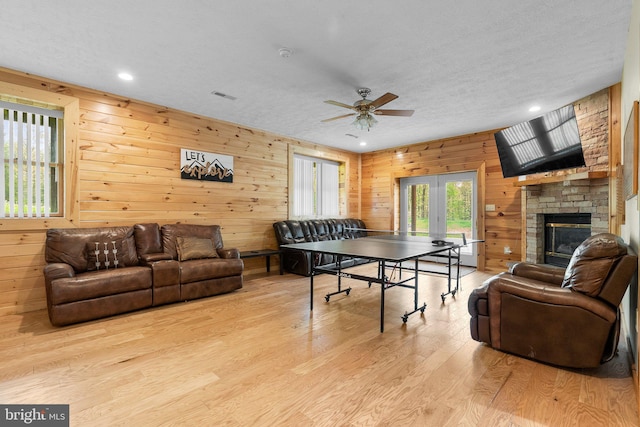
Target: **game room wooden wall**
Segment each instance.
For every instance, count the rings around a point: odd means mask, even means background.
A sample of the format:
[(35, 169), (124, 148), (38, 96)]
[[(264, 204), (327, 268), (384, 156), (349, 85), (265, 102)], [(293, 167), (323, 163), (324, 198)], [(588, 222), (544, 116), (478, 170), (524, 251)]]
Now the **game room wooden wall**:
[[(0, 81), (35, 89), (64, 94), (79, 99), (79, 118), (77, 152), (77, 222), (74, 226), (86, 227), (134, 224), (138, 222), (218, 224), (222, 226), (225, 245), (243, 250), (276, 246), (272, 223), (288, 217), (288, 164), (293, 152), (345, 161), (351, 166), (345, 172), (345, 195), (344, 216), (363, 218), (370, 228), (390, 229), (396, 227), (398, 218), (397, 183), (400, 177), (453, 172), (476, 169), (482, 170), (485, 199), (482, 203), (496, 205), (496, 211), (484, 213), (486, 249), (482, 257), (487, 270), (502, 271), (508, 260), (520, 260), (519, 246), (521, 217), (519, 188), (513, 186), (513, 180), (502, 178), (492, 131), (427, 142), (362, 155), (312, 144), (233, 124), (99, 92), (6, 69), (0, 69)], [(12, 227), (10, 220), (0, 221), (0, 316), (46, 308), (43, 276), (45, 229)], [(217, 183), (180, 179), (180, 148), (187, 148), (234, 156), (234, 183)], [(246, 272), (264, 271), (264, 259), (246, 259)], [(580, 101), (589, 105), (608, 96), (606, 90)], [(505, 244), (515, 250), (509, 257), (503, 254)], [(594, 115), (604, 113), (593, 107)]]
[[(92, 227), (135, 224), (139, 222), (213, 224), (221, 225), (224, 245), (245, 250), (276, 246), (272, 223), (288, 217), (288, 161), (291, 151), (350, 162), (347, 178), (345, 216), (359, 216), (359, 154), (322, 147), (257, 130), (141, 102), (134, 101), (0, 68), (0, 81), (79, 98), (79, 119), (77, 159), (78, 168), (77, 191), (78, 202), (77, 227)], [(46, 308), (43, 273), (45, 229), (19, 229), (6, 219), (0, 222), (0, 316)], [(180, 148), (185, 148), (234, 156), (234, 183), (187, 180), (180, 179)], [(245, 272), (264, 271), (264, 259), (245, 259)]]

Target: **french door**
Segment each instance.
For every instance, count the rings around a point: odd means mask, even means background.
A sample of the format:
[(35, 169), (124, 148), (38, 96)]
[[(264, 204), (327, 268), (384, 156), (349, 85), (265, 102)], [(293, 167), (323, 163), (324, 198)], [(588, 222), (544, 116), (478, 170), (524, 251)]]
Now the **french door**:
[[(400, 218), (400, 231), (423, 233), (439, 238), (454, 237), (460, 237), (463, 232), (467, 239), (476, 238), (477, 234), (476, 226), (477, 222), (477, 203), (476, 172), (471, 172), (414, 177), (401, 179), (400, 184), (401, 193), (400, 202), (401, 213)], [(477, 266), (477, 245), (471, 244), (461, 249), (461, 264), (471, 266)]]

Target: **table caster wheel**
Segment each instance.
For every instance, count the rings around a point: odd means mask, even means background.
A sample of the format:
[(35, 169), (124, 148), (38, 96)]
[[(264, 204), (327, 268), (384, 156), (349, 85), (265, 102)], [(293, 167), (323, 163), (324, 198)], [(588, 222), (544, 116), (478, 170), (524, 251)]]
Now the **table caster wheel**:
[(325, 296), (325, 301), (328, 302), (329, 302), (330, 298), (330, 296), (328, 295)]
[(443, 294), (441, 295), (442, 303), (444, 303), (446, 298), (445, 294)]

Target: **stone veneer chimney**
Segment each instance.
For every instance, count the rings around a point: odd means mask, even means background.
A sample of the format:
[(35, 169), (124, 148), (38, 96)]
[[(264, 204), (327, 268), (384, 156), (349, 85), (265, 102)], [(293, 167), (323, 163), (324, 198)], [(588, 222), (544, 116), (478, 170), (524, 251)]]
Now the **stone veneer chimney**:
[(543, 241), (544, 235), (544, 214), (591, 213), (591, 230), (592, 234), (609, 231), (609, 183), (608, 178), (591, 179), (567, 180), (559, 182), (530, 185), (522, 188), (526, 198), (522, 203), (526, 203), (526, 262), (542, 263), (544, 259)]

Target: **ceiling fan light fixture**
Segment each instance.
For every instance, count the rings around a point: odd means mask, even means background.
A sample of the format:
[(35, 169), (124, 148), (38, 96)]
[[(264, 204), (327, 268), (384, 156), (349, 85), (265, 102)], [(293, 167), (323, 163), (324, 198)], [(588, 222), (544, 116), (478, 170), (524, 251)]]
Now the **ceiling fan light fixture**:
[(374, 117), (367, 113), (360, 113), (356, 118), (352, 124), (361, 130), (368, 130), (376, 125), (378, 122)]
[(285, 47), (283, 47), (278, 50), (279, 55), (283, 58), (287, 58), (289, 57), (293, 54), (293, 50), (289, 48)]

